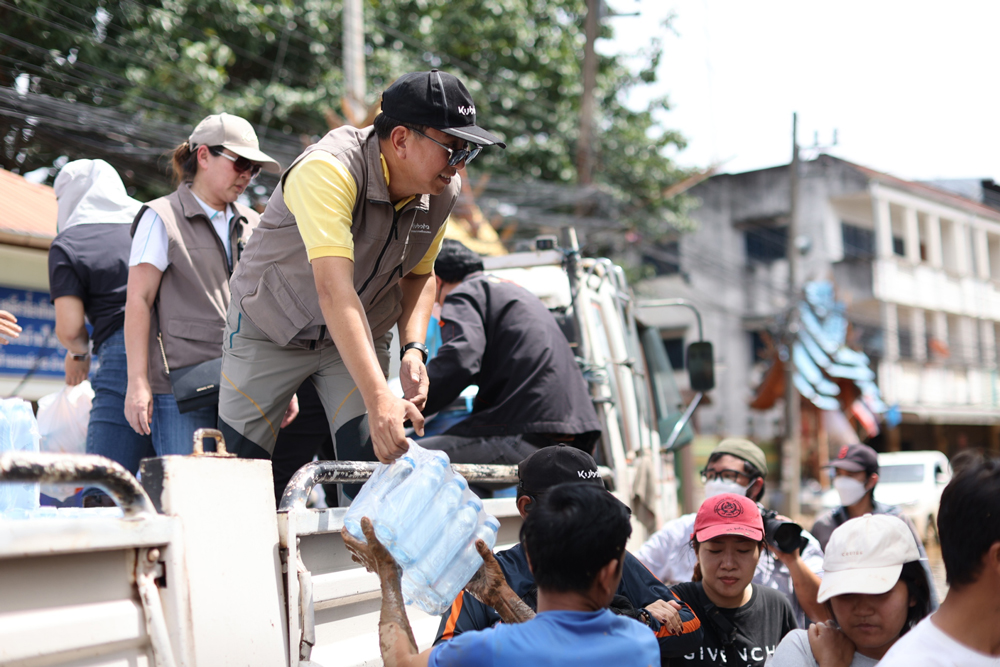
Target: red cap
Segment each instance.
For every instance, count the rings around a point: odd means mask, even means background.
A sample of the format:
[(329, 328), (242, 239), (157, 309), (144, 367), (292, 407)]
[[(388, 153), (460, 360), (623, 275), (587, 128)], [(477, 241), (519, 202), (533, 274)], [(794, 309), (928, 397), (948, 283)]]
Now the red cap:
[(734, 535), (761, 542), (764, 536), (764, 527), (760, 511), (755, 502), (745, 496), (728, 493), (707, 498), (702, 504), (696, 516), (693, 535), (699, 543), (724, 535)]

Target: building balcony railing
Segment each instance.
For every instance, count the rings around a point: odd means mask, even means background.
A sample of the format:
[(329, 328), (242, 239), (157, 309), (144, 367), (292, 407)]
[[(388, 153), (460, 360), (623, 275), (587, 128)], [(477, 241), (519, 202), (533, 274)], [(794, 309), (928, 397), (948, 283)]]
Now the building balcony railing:
[(901, 258), (878, 258), (871, 263), (872, 275), (872, 295), (875, 299), (930, 311), (939, 311), (981, 319), (1000, 321), (1000, 290), (994, 281), (981, 279), (971, 276), (958, 276), (943, 269), (923, 264), (914, 265)]
[(878, 384), (886, 403), (900, 405), (903, 410), (931, 414), (936, 410), (946, 411), (957, 410), (983, 418), (1000, 419), (1000, 379), (996, 368), (934, 364), (908, 360), (884, 361), (878, 363)]

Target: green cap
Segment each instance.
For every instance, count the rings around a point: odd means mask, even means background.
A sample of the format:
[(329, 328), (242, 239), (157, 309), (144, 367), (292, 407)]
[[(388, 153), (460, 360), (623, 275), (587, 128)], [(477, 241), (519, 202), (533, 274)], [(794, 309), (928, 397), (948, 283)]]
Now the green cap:
[(766, 478), (768, 471), (765, 454), (759, 447), (752, 442), (748, 440), (740, 438), (725, 438), (712, 450), (712, 455), (719, 454), (727, 454), (735, 456), (748, 462), (755, 466)]

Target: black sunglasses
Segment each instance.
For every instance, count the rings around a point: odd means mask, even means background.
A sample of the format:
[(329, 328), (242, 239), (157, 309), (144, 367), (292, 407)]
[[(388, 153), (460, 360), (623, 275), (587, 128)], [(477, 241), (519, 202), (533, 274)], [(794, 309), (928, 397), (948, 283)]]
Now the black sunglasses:
[(415, 128), (410, 129), (445, 149), (449, 153), (448, 166), (454, 167), (464, 161), (468, 164), (481, 152), (482, 147), (475, 144), (468, 144), (468, 148), (457, 149), (453, 149), (441, 143)]
[(241, 156), (234, 157), (224, 153), (224, 148), (220, 146), (209, 147), (209, 151), (212, 155), (225, 158), (232, 162), (235, 170), (240, 173), (244, 173), (250, 170), (252, 178), (257, 176), (261, 170), (261, 165)]

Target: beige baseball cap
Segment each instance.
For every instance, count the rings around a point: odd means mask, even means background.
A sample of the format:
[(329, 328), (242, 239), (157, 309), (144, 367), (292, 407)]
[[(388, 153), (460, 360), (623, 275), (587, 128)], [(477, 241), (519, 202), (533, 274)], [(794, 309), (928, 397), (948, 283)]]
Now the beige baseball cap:
[(824, 603), (832, 597), (847, 594), (882, 594), (893, 588), (898, 580), (904, 563), (921, 560), (913, 534), (905, 522), (895, 516), (882, 514), (876, 515), (868, 514), (845, 522), (832, 532), (824, 554), (824, 573), (817, 597), (818, 603)]
[(712, 455), (719, 454), (727, 454), (735, 456), (744, 460), (752, 464), (759, 470), (762, 475), (766, 477), (768, 473), (768, 469), (764, 452), (755, 444), (748, 440), (740, 438), (726, 438), (719, 443), (711, 452)]
[(243, 118), (223, 112), (206, 117), (195, 127), (188, 140), (192, 150), (201, 145), (212, 146), (222, 146), (240, 156), (261, 164), (263, 170), (273, 173), (280, 173), (281, 167), (278, 162), (260, 150), (257, 136), (251, 124)]

